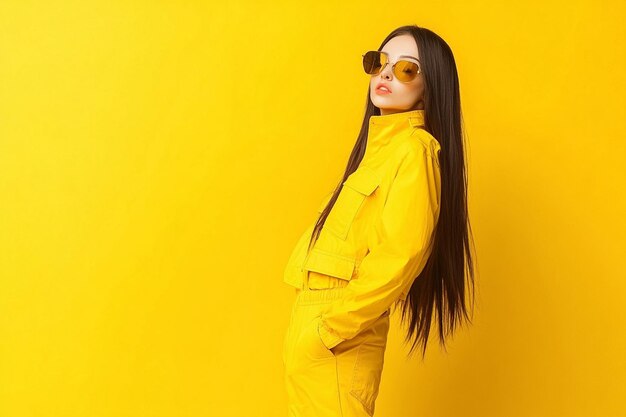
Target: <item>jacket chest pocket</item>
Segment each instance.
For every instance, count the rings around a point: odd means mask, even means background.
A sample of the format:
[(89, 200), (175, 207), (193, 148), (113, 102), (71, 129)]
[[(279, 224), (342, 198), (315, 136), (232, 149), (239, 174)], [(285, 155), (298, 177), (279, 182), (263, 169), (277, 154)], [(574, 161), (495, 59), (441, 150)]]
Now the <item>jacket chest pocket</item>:
[(363, 166), (354, 171), (343, 183), (342, 189), (336, 201), (325, 222), (324, 228), (344, 241), (347, 237), (348, 233), (358, 213), (366, 199), (369, 196), (376, 190), (380, 183), (380, 178), (376, 172), (367, 166)]

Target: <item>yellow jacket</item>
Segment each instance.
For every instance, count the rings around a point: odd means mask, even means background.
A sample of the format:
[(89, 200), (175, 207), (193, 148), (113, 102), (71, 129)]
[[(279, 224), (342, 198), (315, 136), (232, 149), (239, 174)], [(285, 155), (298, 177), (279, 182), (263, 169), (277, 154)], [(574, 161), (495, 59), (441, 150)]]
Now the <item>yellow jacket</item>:
[[(440, 145), (436, 139), (424, 129), (424, 109), (370, 117), (366, 151), (358, 168), (344, 181), (342, 190), (326, 221), (317, 241), (307, 255), (307, 247), (315, 222), (310, 225), (300, 237), (293, 250), (284, 271), (284, 282), (301, 290), (307, 273), (310, 290), (344, 286), (347, 294), (333, 302), (319, 319), (318, 331), (325, 345), (329, 348), (355, 336), (370, 325), (397, 301), (404, 301), (415, 277), (421, 272), (432, 250), (432, 239), (439, 215), (441, 181), (439, 162)], [(321, 202), (318, 213), (323, 210), (331, 196), (332, 191)]]

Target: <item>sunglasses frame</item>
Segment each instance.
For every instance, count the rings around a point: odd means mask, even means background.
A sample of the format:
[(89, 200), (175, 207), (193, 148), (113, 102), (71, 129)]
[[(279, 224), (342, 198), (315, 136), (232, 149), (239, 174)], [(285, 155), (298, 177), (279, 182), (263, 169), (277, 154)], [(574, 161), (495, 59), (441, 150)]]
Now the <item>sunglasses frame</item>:
[[(417, 65), (418, 68), (415, 77), (408, 81), (402, 81), (397, 75), (395, 71), (396, 65), (399, 62), (405, 61), (410, 63), (415, 64), (415, 62), (404, 59), (400, 59), (393, 64), (391, 68), (394, 75), (399, 81), (407, 83), (413, 81), (417, 76), (417, 74), (421, 74), (421, 63), (418, 58), (413, 58), (418, 62)], [(371, 75), (379, 75), (385, 68), (390, 62), (389, 55), (387, 52), (379, 51), (368, 51), (364, 54), (361, 55), (364, 60), (366, 54), (370, 52), (375, 52), (385, 56), (385, 61), (382, 65), (379, 71), (373, 74), (365, 73)]]

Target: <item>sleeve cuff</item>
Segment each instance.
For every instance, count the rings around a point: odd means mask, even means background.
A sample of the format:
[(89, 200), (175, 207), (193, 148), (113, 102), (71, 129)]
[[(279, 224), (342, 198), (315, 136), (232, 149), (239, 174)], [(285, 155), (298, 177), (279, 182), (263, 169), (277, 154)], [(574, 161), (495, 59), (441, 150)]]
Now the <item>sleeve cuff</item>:
[(328, 327), (324, 321), (323, 314), (318, 321), (318, 332), (321, 339), (325, 346), (329, 349), (333, 348), (340, 343), (345, 340), (337, 335), (333, 330)]

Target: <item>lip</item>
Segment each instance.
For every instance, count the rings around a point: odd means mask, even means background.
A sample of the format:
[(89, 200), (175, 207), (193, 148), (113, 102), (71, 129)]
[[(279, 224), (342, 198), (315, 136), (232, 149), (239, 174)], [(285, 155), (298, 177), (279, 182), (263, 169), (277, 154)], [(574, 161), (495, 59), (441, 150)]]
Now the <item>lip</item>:
[[(375, 91), (376, 93), (384, 95), (387, 94), (391, 94), (391, 90), (388, 85), (383, 83), (380, 83), (376, 86)], [(381, 90), (380, 87), (385, 87), (390, 91)]]

